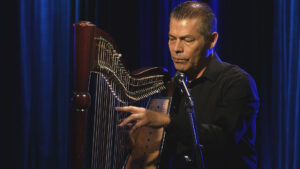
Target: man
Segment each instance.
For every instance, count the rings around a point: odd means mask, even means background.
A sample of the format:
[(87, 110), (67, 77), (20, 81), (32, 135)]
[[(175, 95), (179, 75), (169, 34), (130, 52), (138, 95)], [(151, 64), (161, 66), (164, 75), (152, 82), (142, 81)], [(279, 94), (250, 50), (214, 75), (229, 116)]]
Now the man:
[[(206, 4), (194, 1), (189, 1), (181, 4), (173, 10), (170, 17), (169, 42), (169, 47), (174, 65), (177, 70), (185, 73), (188, 79), (188, 84), (195, 103), (196, 120), (200, 144), (203, 145), (203, 151), (204, 165), (206, 169), (252, 169), (256, 168), (255, 135), (256, 117), (259, 106), (259, 101), (256, 89), (255, 83), (251, 76), (237, 66), (231, 65), (220, 60), (213, 50), (218, 38), (218, 34), (216, 31), (216, 18), (212, 11)], [(137, 121), (130, 131), (133, 132), (138, 128), (143, 126), (154, 127), (164, 127), (166, 132), (166, 141), (163, 154), (161, 160), (160, 168), (184, 169), (188, 167), (184, 156), (191, 153), (193, 149), (192, 145), (193, 137), (192, 131), (189, 125), (189, 117), (185, 107), (185, 97), (176, 89), (172, 103), (172, 107), (169, 115), (148, 110), (144, 108), (131, 106), (127, 107), (117, 108), (118, 111), (130, 112), (132, 114), (119, 125), (123, 126), (133, 121)]]

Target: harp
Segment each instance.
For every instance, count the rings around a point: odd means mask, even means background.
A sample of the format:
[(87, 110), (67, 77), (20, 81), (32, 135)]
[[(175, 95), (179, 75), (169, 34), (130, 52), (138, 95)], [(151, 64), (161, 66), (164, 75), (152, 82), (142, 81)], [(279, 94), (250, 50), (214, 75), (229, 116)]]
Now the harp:
[[(73, 137), (71, 168), (74, 169), (130, 169), (143, 168), (147, 169), (158, 168), (159, 160), (159, 155), (163, 145), (164, 137), (164, 132), (162, 128), (158, 129), (154, 129), (145, 127), (141, 128), (132, 136), (136, 141), (132, 147), (128, 146), (128, 136), (126, 129), (117, 127), (118, 122), (123, 116), (116, 112), (114, 108), (119, 106), (147, 104), (148, 108), (164, 113), (168, 113), (170, 102), (171, 90), (167, 90), (170, 80), (169, 74), (161, 68), (156, 67), (141, 69), (132, 73), (129, 72), (124, 65), (121, 54), (119, 54), (115, 43), (109, 35), (89, 22), (84, 21), (74, 24), (74, 64), (73, 109), (72, 114), (73, 120)], [(156, 97), (162, 93), (164, 93), (164, 97)]]

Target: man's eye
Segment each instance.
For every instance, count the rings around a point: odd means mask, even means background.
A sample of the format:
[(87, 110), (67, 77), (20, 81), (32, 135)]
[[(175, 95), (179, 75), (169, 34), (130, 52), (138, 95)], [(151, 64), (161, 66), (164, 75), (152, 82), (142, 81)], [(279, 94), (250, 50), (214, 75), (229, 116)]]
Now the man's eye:
[(184, 41), (189, 43), (194, 41), (194, 39), (184, 39), (186, 40)]

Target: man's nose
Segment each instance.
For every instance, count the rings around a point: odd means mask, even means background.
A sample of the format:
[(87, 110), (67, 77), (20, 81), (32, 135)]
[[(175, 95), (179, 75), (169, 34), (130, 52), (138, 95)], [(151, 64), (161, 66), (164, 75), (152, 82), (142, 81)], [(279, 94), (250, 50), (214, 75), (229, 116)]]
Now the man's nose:
[(180, 40), (178, 40), (175, 45), (174, 49), (175, 53), (182, 53), (183, 52), (183, 48), (182, 43)]

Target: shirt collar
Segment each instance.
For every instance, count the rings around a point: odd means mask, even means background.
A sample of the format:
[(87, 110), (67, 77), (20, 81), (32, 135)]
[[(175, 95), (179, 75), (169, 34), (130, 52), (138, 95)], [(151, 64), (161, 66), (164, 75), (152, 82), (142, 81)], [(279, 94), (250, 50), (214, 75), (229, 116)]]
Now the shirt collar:
[(203, 80), (207, 79), (211, 81), (215, 81), (218, 77), (221, 72), (222, 72), (224, 64), (223, 63), (216, 53), (214, 53), (208, 57), (210, 57), (210, 60), (208, 64), (206, 69), (203, 74), (200, 78), (196, 79), (189, 84), (192, 86), (193, 86), (193, 84)]
[(210, 54), (211, 59), (208, 64), (207, 67), (202, 76), (204, 78), (206, 78), (212, 81), (215, 81), (220, 73), (221, 71), (222, 73), (223, 67), (223, 63), (216, 53), (215, 53), (211, 55)]

